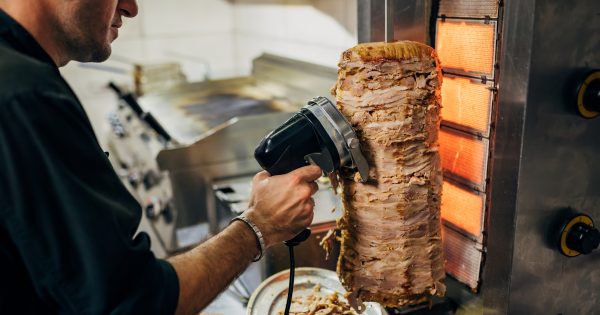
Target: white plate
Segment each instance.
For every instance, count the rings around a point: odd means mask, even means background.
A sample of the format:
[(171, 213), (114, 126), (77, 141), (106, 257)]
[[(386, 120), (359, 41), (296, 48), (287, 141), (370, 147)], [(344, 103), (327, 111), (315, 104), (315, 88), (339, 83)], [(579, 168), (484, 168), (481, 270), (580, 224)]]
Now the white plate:
[[(268, 278), (259, 285), (250, 298), (246, 314), (249, 315), (276, 315), (284, 310), (286, 301), (288, 288), (289, 270), (285, 270)], [(346, 291), (341, 284), (336, 273), (326, 269), (318, 268), (302, 267), (295, 270), (294, 292), (292, 297), (299, 298), (313, 294), (313, 288), (319, 283), (321, 287), (320, 291), (326, 296), (336, 291), (340, 300), (346, 301), (344, 295)], [(366, 308), (362, 315), (385, 315), (388, 313), (377, 303), (365, 303)]]

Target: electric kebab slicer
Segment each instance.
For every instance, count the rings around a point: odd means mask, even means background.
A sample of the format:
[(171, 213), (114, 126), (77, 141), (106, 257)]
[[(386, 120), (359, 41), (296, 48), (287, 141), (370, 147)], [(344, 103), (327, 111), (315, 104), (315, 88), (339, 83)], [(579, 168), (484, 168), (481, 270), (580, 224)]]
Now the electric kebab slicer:
[[(282, 125), (267, 135), (260, 143), (255, 151), (255, 157), (259, 164), (272, 175), (284, 174), (309, 164), (314, 164), (320, 167), (324, 173), (328, 175), (343, 167), (358, 170), (362, 182), (367, 182), (369, 171), (368, 164), (361, 151), (358, 138), (350, 124), (331, 101), (324, 97), (316, 97)], [(295, 260), (293, 247), (308, 239), (311, 233), (310, 229), (306, 228), (292, 239), (284, 242), (289, 247), (290, 265), (289, 282), (284, 315), (289, 315), (294, 287)]]
[[(284, 174), (311, 163), (319, 166), (327, 176), (343, 167), (358, 170), (362, 182), (367, 182), (369, 171), (369, 166), (360, 149), (359, 140), (350, 124), (331, 101), (324, 97), (316, 97), (308, 102), (304, 107), (281, 126), (270, 133), (260, 142), (255, 151), (255, 157), (259, 164), (272, 175)], [(310, 236), (310, 230), (306, 230), (288, 242), (301, 242)]]

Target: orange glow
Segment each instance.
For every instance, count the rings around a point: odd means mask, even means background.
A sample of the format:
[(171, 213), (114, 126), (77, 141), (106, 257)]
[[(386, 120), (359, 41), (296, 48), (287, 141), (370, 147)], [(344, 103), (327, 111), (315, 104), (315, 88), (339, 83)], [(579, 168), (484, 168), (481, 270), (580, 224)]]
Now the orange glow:
[(479, 277), (482, 256), (481, 245), (469, 239), (463, 235), (444, 225), (442, 228), (442, 235), (444, 247), (444, 256), (446, 260), (446, 271), (462, 282), (467, 284), (472, 288), (477, 288)]
[(442, 116), (443, 120), (475, 129), (487, 136), (489, 128), (489, 121), (491, 102), (491, 91), (483, 84), (473, 83), (470, 79), (446, 76), (443, 78), (442, 91)]
[(444, 172), (455, 174), (476, 184), (483, 187), (487, 156), (487, 143), (470, 137), (466, 137), (446, 131), (442, 129), (439, 134), (440, 152)]
[(441, 212), (442, 219), (448, 222), (470, 234), (476, 237), (480, 236), (482, 229), (482, 218), (484, 206), (484, 201), (483, 196), (476, 195), (476, 194), (458, 187), (445, 181), (443, 185)]
[(484, 24), (480, 22), (451, 21), (447, 20), (443, 22), (439, 20), (437, 24), (436, 49), (443, 68), (451, 68), (460, 69), (469, 72), (481, 73), (491, 75), (493, 69), (494, 51), (494, 42), (495, 22), (490, 22), (490, 24)]

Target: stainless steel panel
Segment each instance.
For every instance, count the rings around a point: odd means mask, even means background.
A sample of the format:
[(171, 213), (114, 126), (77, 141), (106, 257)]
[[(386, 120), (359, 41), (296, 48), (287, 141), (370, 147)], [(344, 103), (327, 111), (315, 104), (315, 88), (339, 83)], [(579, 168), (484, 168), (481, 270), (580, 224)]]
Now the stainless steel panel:
[(227, 120), (235, 117), (274, 111), (296, 111), (305, 105), (307, 101), (318, 95), (330, 96), (330, 88), (334, 85), (337, 78), (337, 69), (322, 66), (268, 54), (264, 54), (253, 60), (252, 76), (226, 79), (222, 80), (197, 82), (181, 85), (167, 90), (145, 95), (139, 99), (140, 105), (154, 116), (180, 145), (189, 145), (195, 142), (206, 133)]
[(260, 58), (254, 59), (253, 64), (252, 75), (256, 80), (257, 86), (267, 91), (275, 98), (287, 100), (296, 106), (295, 110), (305, 105), (307, 101), (316, 96), (321, 96), (330, 97), (331, 93), (330, 90), (334, 85), (337, 79), (337, 69), (309, 63), (273, 55), (267, 54), (263, 54)]
[(178, 226), (184, 226), (203, 221), (209, 221), (212, 234), (218, 232), (219, 225), (213, 189), (213, 180), (252, 174), (262, 170), (254, 158), (254, 151), (255, 147), (265, 135), (280, 125), (292, 115), (292, 113), (275, 113), (255, 116), (248, 116), (236, 118), (219, 127), (208, 132), (196, 142), (190, 145), (161, 151), (157, 157), (157, 163), (161, 170), (168, 171), (173, 186), (174, 198), (176, 205), (179, 210)]
[[(241, 117), (235, 118), (205, 134), (194, 143), (188, 146), (164, 150), (157, 155), (158, 166), (163, 170), (176, 171), (221, 164), (225, 165), (229, 162), (249, 160), (254, 160), (254, 149), (261, 139), (289, 118), (294, 113), (275, 113), (262, 115)], [(243, 169), (223, 169), (217, 173), (223, 173), (221, 177), (240, 175), (259, 169), (258, 164), (254, 162), (255, 167), (250, 167), (244, 171)], [(241, 164), (236, 168), (248, 168)]]
[(599, 312), (600, 298), (600, 252), (578, 258), (566, 258), (546, 242), (546, 234), (553, 220), (563, 207), (570, 207), (586, 213), (596, 220), (600, 220), (600, 165), (597, 161), (600, 154), (600, 120), (585, 120), (571, 113), (570, 107), (574, 107), (573, 97), (568, 88), (572, 82), (572, 75), (582, 69), (600, 68), (600, 6), (596, 0), (574, 1), (536, 1), (534, 20), (535, 25), (531, 49), (532, 53), (519, 181), (512, 278), (508, 312), (523, 314), (594, 314)]
[[(185, 145), (193, 143), (207, 131), (215, 127), (213, 123), (204, 120), (188, 110), (190, 106), (200, 106), (216, 95), (234, 95), (240, 98), (246, 98), (258, 101), (269, 101), (273, 99), (270, 92), (258, 86), (255, 79), (250, 77), (244, 77), (224, 80), (197, 82), (179, 86), (170, 90), (145, 95), (139, 99), (140, 105), (147, 111), (152, 113), (172, 137), (180, 144)], [(289, 102), (280, 102), (277, 107), (282, 111), (291, 111), (295, 109)], [(236, 117), (230, 115), (224, 119)]]
[(574, 258), (563, 257), (549, 240), (551, 225), (563, 207), (572, 207), (596, 218), (600, 217), (600, 166), (593, 162), (600, 153), (600, 122), (596, 120), (587, 121), (572, 113), (573, 99), (568, 90), (573, 83), (573, 75), (583, 69), (600, 68), (600, 41), (598, 37), (600, 8), (595, 1), (508, 1), (504, 13), (503, 49), (500, 55), (499, 102), (491, 181), (491, 199), (488, 230), (487, 255), (482, 285), (485, 314), (597, 314), (600, 288), (600, 253)]
[[(431, 0), (394, 0), (394, 17), (393, 21), (394, 25), (394, 40), (411, 40), (426, 43), (430, 43), (429, 34), (429, 21), (431, 14)], [(358, 14), (358, 40), (360, 43), (365, 42), (376, 42), (385, 40), (385, 0), (358, 0), (357, 4)]]
[(534, 24), (532, 18), (535, 8), (535, 0), (527, 1), (508, 1), (504, 7), (501, 49), (499, 53), (500, 67), (498, 77), (499, 82), (498, 104), (495, 117), (491, 118), (495, 124), (495, 137), (492, 150), (490, 173), (488, 213), (486, 214), (487, 220), (486, 260), (483, 269), (481, 289), (484, 303), (484, 314), (507, 314), (511, 279), (516, 213), (516, 208), (520, 167), (521, 145), (527, 100), (528, 88), (530, 81), (529, 76)]

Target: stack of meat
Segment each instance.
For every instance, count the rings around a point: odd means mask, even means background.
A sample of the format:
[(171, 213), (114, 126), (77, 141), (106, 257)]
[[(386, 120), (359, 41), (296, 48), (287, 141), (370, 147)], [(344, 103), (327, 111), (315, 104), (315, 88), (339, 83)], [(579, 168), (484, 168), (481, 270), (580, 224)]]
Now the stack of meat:
[(360, 44), (344, 52), (339, 63), (338, 81), (334, 89), (338, 107), (354, 127), (361, 141), (361, 148), (371, 168), (368, 183), (358, 182), (357, 174), (341, 174), (343, 193), (344, 215), (340, 222), (342, 245), (337, 269), (341, 281), (350, 294), (350, 302), (359, 309), (363, 301), (374, 301), (386, 306), (401, 306), (425, 301), (433, 295), (443, 295), (445, 291), (443, 280), (445, 275), (440, 225), (440, 205), (442, 177), (438, 148), (441, 96), (440, 87), (442, 79), (439, 63), (434, 50), (427, 45), (408, 41), (390, 43), (372, 43)]

